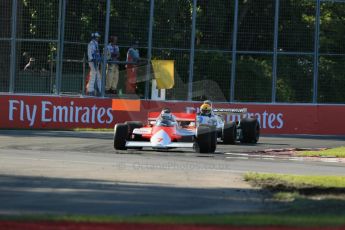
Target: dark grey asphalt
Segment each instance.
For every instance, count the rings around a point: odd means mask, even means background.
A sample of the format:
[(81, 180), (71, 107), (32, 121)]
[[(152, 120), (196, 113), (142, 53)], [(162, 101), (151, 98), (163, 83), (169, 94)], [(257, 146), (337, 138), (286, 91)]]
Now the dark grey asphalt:
[(250, 171), (318, 175), (345, 175), (344, 164), (336, 163), (293, 161), (278, 159), (274, 160), (234, 157), (230, 153), (244, 153), (271, 148), (317, 148), (343, 146), (345, 142), (345, 137), (295, 136), (262, 137), (258, 145), (241, 145), (227, 146), (219, 145), (216, 154), (195, 154), (192, 150), (159, 152), (146, 150), (139, 152), (134, 151), (114, 153), (112, 146), (112, 133), (39, 131), (29, 131), (1, 130), (0, 135), (0, 214), (104, 214), (133, 215), (137, 214), (190, 213), (228, 213), (272, 211), (285, 208), (286, 204), (273, 202), (268, 193), (257, 191), (241, 180), (243, 173)]

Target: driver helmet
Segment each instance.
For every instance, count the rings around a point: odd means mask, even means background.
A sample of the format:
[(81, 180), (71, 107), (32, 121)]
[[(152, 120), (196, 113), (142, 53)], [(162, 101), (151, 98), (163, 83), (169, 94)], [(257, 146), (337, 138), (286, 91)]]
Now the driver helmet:
[(210, 100), (206, 100), (202, 103), (210, 105), (212, 109), (212, 101)]
[(210, 115), (211, 113), (211, 105), (205, 103), (201, 105), (200, 110), (201, 114), (204, 115)]
[(161, 114), (161, 118), (164, 120), (172, 120), (172, 114), (170, 110), (171, 109), (166, 108), (162, 110)]

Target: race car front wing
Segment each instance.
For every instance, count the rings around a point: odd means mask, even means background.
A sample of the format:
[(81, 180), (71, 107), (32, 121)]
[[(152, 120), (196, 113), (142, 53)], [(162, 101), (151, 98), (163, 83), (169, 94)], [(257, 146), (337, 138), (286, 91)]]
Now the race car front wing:
[(144, 141), (128, 141), (126, 142), (126, 146), (127, 148), (138, 147), (144, 147), (161, 148), (192, 148), (194, 147), (194, 143), (190, 142), (173, 142), (169, 144), (165, 145), (154, 145), (150, 142)]

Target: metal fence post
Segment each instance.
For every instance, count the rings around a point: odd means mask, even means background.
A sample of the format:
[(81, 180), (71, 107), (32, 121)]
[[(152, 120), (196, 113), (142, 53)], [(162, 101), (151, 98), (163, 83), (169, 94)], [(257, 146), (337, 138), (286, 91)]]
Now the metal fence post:
[(145, 99), (149, 99), (149, 91), (151, 70), (150, 66), (152, 55), (152, 36), (153, 30), (154, 12), (154, 0), (150, 0), (150, 9), (149, 24), (148, 41), (147, 60), (146, 78), (145, 87)]
[(14, 93), (15, 82), (16, 68), (16, 46), (17, 18), (17, 0), (13, 0), (12, 3), (12, 16), (11, 21), (12, 19), (11, 30), (11, 49), (10, 68), (10, 72), (9, 91), (10, 93)]
[(55, 84), (56, 88), (56, 92), (53, 92), (57, 95), (59, 95), (61, 91), (62, 71), (63, 62), (64, 38), (65, 17), (66, 11), (66, 0), (60, 0), (59, 3), (59, 26), (58, 24), (59, 29), (58, 34), (58, 40), (56, 64), (56, 79)]
[(85, 94), (86, 86), (86, 72), (87, 58), (85, 54), (85, 52), (83, 56), (83, 60), (82, 69), (83, 67), (82, 74), (83, 77), (82, 82), (82, 96), (86, 95)]
[(192, 100), (193, 90), (193, 81), (194, 63), (195, 44), (195, 39), (196, 21), (196, 14), (197, 0), (193, 0), (192, 18), (192, 22), (191, 41), (190, 59), (189, 68), (189, 72), (188, 91), (188, 101), (190, 101)]
[(109, 34), (110, 16), (110, 0), (107, 0), (106, 11), (106, 23), (105, 27), (104, 44), (103, 52), (102, 69), (102, 81), (101, 96), (104, 97), (105, 95), (105, 91), (106, 73), (107, 57), (106, 55), (108, 43)]
[(315, 104), (317, 103), (318, 91), (318, 75), (319, 55), (319, 46), (320, 18), (320, 7), (321, 3), (319, 2), (322, 0), (316, 0), (316, 7), (315, 22), (315, 26), (314, 45), (314, 61), (313, 66), (314, 64), (314, 68), (313, 73), (314, 71), (313, 78), (313, 103)]
[(275, 9), (274, 29), (274, 39), (273, 58), (272, 77), (272, 99), (271, 97), (272, 103), (275, 103), (276, 101), (276, 95), (277, 77), (277, 66), (278, 44), (278, 40), (279, 16), (279, 6), (280, 0), (276, 0)]
[(230, 93), (230, 102), (234, 102), (235, 93), (235, 88), (236, 70), (236, 60), (237, 52), (237, 39), (238, 21), (238, 10), (239, 6), (238, 0), (235, 0), (234, 15), (233, 34), (232, 39), (233, 37), (232, 46), (232, 59), (231, 74)]

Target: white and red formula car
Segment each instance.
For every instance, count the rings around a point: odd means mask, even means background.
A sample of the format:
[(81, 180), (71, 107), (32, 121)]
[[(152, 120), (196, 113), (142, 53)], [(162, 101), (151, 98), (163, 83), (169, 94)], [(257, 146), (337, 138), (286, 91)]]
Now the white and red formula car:
[[(258, 142), (260, 135), (260, 125), (257, 119), (250, 117), (246, 116), (248, 113), (246, 108), (234, 109), (230, 108), (216, 108), (212, 110), (213, 116), (209, 117), (201, 116), (197, 116), (197, 125), (203, 124), (215, 127), (217, 131), (217, 136), (222, 144), (235, 144), (237, 140), (243, 143), (254, 144)], [(235, 115), (238, 116), (239, 121), (226, 121), (225, 116)]]
[(138, 121), (128, 121), (124, 123), (119, 123), (115, 125), (114, 132), (114, 148), (117, 150), (136, 149), (140, 149), (144, 147), (150, 147), (154, 149), (188, 148), (192, 148), (197, 152), (204, 153), (215, 152), (217, 141), (217, 131), (212, 127), (202, 125), (197, 127), (196, 114), (182, 113), (171, 113), (174, 115), (175, 121), (164, 121), (157, 119), (160, 113), (158, 112), (149, 112), (147, 125), (143, 125), (143, 123)]

